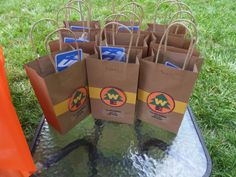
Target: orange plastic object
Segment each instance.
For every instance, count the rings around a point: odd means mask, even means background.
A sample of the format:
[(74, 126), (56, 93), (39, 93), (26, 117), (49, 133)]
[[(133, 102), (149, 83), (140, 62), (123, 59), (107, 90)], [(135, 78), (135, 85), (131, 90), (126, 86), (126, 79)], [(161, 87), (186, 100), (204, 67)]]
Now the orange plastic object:
[(36, 171), (36, 168), (33, 161), (31, 154), (19, 121), (14, 108), (12, 104), (5, 71), (4, 68), (4, 59), (1, 47), (0, 50), (0, 177), (29, 177), (32, 173)]

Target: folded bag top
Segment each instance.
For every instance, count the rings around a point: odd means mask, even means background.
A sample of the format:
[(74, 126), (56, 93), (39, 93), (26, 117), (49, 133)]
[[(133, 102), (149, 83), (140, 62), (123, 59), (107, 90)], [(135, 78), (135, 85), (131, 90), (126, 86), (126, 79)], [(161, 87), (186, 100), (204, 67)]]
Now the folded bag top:
[[(187, 105), (189, 98), (191, 94), (199, 72), (201, 67), (202, 59), (197, 56), (193, 56), (193, 50), (195, 45), (197, 41), (197, 32), (194, 25), (191, 21), (185, 20), (178, 20), (169, 25), (162, 38), (155, 58), (155, 56), (148, 57), (140, 60), (140, 71), (138, 95), (138, 103), (137, 110), (138, 118), (142, 120), (160, 127), (173, 133), (177, 133), (181, 124)], [(191, 38), (191, 43), (188, 51), (184, 52), (173, 51), (169, 51), (167, 45), (168, 35), (171, 30), (169, 29), (176, 25), (180, 25), (186, 28), (187, 31), (189, 31)], [(164, 65), (167, 61), (177, 66), (179, 68), (173, 68)], [(187, 26), (187, 24), (193, 26), (194, 32), (192, 34), (190, 30)], [(162, 42), (166, 42), (164, 46), (162, 46)]]
[[(88, 95), (87, 88), (87, 78), (86, 71), (85, 60), (82, 58), (70, 66), (66, 68), (59, 72), (57, 72), (58, 68), (58, 64), (55, 63), (54, 59), (57, 55), (68, 54), (73, 52), (77, 53), (72, 55), (77, 55), (78, 47), (78, 44), (76, 49), (70, 48), (69, 45), (65, 48), (61, 45), (61, 50), (55, 53), (50, 53), (48, 45), (50, 37), (54, 34), (60, 31), (65, 30), (69, 31), (73, 33), (70, 29), (62, 28), (54, 31), (47, 36), (45, 40), (46, 49), (50, 54), (46, 56), (40, 57), (35, 60), (28, 63), (24, 66), (33, 88), (46, 118), (50, 125), (51, 125), (59, 132), (63, 134), (67, 132), (87, 116), (90, 112)], [(62, 58), (64, 61), (67, 58)], [(66, 63), (62, 60), (63, 64)]]
[[(101, 36), (108, 25), (115, 25), (124, 27), (125, 29), (129, 31), (131, 37), (130, 38), (129, 46), (128, 50), (125, 50), (126, 56), (126, 62), (111, 61), (107, 61), (104, 57), (103, 59), (102, 47), (100, 47), (99, 54), (88, 57), (86, 61), (87, 70), (88, 74), (89, 90), (92, 114), (95, 119), (100, 119), (115, 122), (133, 124), (135, 117), (135, 109), (137, 89), (138, 83), (139, 67), (139, 63), (138, 58), (141, 58), (141, 53), (131, 48), (133, 38), (133, 34), (128, 27), (123, 25), (116, 22), (110, 22), (105, 25), (101, 32)], [(108, 45), (105, 34), (105, 41), (100, 41), (100, 45), (105, 44), (105, 46), (109, 46)]]

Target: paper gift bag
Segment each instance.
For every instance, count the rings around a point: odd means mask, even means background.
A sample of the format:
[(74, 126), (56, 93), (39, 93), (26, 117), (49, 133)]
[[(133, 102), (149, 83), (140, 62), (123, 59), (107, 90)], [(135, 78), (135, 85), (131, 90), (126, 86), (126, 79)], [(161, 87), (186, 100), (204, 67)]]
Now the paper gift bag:
[[(65, 13), (65, 18), (64, 23), (65, 27), (70, 29), (73, 31), (82, 31), (85, 29), (100, 29), (100, 22), (98, 21), (91, 21), (92, 14), (91, 7), (88, 3), (88, 2), (80, 0), (75, 0), (67, 3), (63, 8), (59, 9), (57, 17), (61, 11), (64, 11)], [(77, 11), (77, 12), (80, 16), (80, 20), (69, 20), (71, 15), (71, 10)], [(86, 17), (83, 15), (87, 14)], [(76, 2), (76, 6), (75, 8), (75, 4)], [(79, 8), (79, 9), (77, 8), (78, 6)], [(59, 19), (58, 17), (57, 19)]]
[(10, 92), (8, 87), (8, 83), (4, 67), (4, 59), (1, 47), (0, 50), (0, 101), (1, 99), (0, 105), (1, 109), (0, 114), (0, 140), (1, 138), (0, 145), (0, 177), (28, 177), (37, 170), (35, 166), (27, 143), (19, 121), (14, 108), (11, 101)]
[[(138, 100), (137, 110), (138, 118), (144, 121), (160, 127), (173, 133), (177, 133), (180, 126), (185, 113), (189, 98), (190, 97), (199, 72), (201, 67), (202, 59), (199, 57), (192, 55), (196, 39), (193, 36), (191, 44), (187, 53), (185, 52), (170, 51), (165, 48), (163, 50), (160, 44), (157, 52), (156, 57), (153, 56), (140, 60), (140, 75), (139, 79)], [(166, 35), (169, 33), (169, 29), (175, 25), (181, 25), (187, 29), (185, 24), (178, 22), (173, 22), (167, 29), (163, 36), (161, 43), (162, 44)], [(176, 65), (176, 68), (168, 67), (164, 63), (168, 61)]]
[[(186, 49), (188, 49), (190, 44), (190, 40), (188, 40), (185, 38), (186, 33), (184, 32), (185, 34), (178, 34), (178, 30), (181, 33), (180, 31), (187, 31), (181, 26), (176, 26), (171, 29), (168, 35), (168, 41), (167, 45), (170, 46)], [(166, 27), (159, 31), (153, 32), (152, 32), (150, 45), (149, 46), (149, 50), (148, 55), (150, 56), (153, 49), (154, 47), (155, 49), (155, 44), (156, 44), (160, 43), (160, 41), (163, 35), (163, 31)], [(189, 18), (189, 21), (195, 25), (196, 25), (196, 21), (194, 17), (190, 11), (182, 10), (181, 11), (177, 11), (172, 17), (170, 21), (171, 22), (175, 20), (175, 17), (179, 17), (181, 19), (186, 20), (188, 20), (188, 18), (182, 17), (179, 16), (182, 16), (187, 15)]]
[[(91, 107), (91, 111), (94, 118), (122, 123), (132, 124), (135, 119), (135, 112), (136, 98), (139, 70), (139, 63), (138, 58), (140, 58), (141, 54), (139, 50), (131, 49), (133, 34), (129, 29), (131, 37), (128, 50), (126, 50), (126, 62), (111, 61), (103, 60), (103, 53), (100, 51), (99, 55), (89, 56), (86, 60), (89, 87), (89, 91)], [(114, 22), (106, 24), (104, 28), (108, 25), (113, 24), (117, 24), (124, 27), (128, 30), (128, 28), (121, 24)], [(102, 29), (101, 33), (104, 31)]]
[[(47, 56), (40, 57), (33, 61), (28, 63), (24, 66), (31, 83), (41, 107), (48, 122), (59, 132), (63, 134), (70, 130), (72, 128), (78, 123), (89, 115), (90, 111), (88, 93), (88, 88), (86, 72), (85, 59), (85, 54), (83, 59), (74, 63), (74, 64), (60, 72), (56, 72), (57, 68), (53, 59), (56, 55), (72, 50), (65, 49), (56, 53), (53, 53)], [(51, 35), (59, 31), (66, 30), (71, 31), (67, 29), (59, 29), (47, 35), (46, 41), (48, 40)], [(57, 66), (60, 66), (67, 63), (63, 61), (67, 58), (65, 58), (59, 63), (57, 63)], [(46, 43), (47, 49), (48, 50), (47, 42)]]
[[(169, 51), (171, 51), (183, 53), (187, 53), (187, 51), (188, 51), (192, 41), (191, 40), (184, 37), (172, 34), (167, 34), (165, 42), (165, 45), (161, 46), (164, 47)], [(153, 51), (157, 51), (159, 47), (160, 43), (161, 40), (163, 36), (155, 35), (155, 36), (151, 42), (149, 46), (149, 55), (150, 57), (153, 53)], [(175, 21), (176, 22), (186, 22), (192, 26), (196, 26), (197, 25), (193, 22), (189, 20), (185, 19), (180, 19)], [(198, 50), (194, 47), (192, 53), (193, 56), (199, 56), (200, 54)]]

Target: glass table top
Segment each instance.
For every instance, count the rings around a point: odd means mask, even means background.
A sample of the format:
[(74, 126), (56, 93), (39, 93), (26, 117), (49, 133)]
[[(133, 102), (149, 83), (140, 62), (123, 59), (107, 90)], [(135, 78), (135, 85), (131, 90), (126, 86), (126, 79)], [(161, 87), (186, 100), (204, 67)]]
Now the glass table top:
[(206, 149), (200, 133), (189, 108), (185, 114), (184, 118), (177, 136), (171, 133), (160, 129), (155, 126), (142, 122), (138, 121), (133, 125), (120, 124), (102, 121), (96, 121), (90, 116), (80, 123), (68, 133), (63, 136), (57, 133), (54, 129), (50, 127), (46, 121), (43, 123), (33, 146), (33, 156), (39, 170), (34, 176), (47, 177), (75, 177), (79, 176), (86, 177), (127, 177), (196, 177), (209, 176), (211, 171), (211, 160)]

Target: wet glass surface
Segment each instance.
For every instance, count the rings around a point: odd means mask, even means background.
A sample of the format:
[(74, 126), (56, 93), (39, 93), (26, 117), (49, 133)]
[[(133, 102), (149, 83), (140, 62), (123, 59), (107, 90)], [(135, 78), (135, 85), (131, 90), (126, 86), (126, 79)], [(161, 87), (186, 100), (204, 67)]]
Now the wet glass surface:
[(41, 173), (36, 176), (43, 177), (76, 177), (80, 176), (109, 177), (113, 176), (124, 177), (128, 176), (133, 177), (191, 177), (202, 177), (207, 169), (207, 160), (203, 148), (193, 124), (192, 120), (188, 111), (187, 111), (177, 136), (171, 133), (162, 130), (154, 126), (142, 122), (138, 122), (134, 125), (119, 124), (108, 122), (94, 121), (92, 117), (87, 118), (68, 133), (62, 137), (46, 124), (45, 122), (38, 139), (34, 155), (34, 159), (38, 166), (42, 168)]

